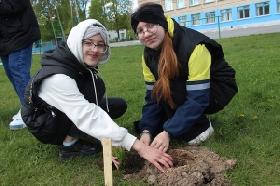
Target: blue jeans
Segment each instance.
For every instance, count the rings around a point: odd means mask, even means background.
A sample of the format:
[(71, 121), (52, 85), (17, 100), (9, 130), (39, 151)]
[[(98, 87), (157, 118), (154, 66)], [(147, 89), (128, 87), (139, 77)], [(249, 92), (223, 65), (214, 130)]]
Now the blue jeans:
[(13, 52), (5, 56), (1, 56), (1, 58), (5, 71), (15, 90), (19, 98), (21, 103), (23, 103), (24, 99), (24, 95), (25, 89), (30, 79), (30, 72), (32, 57), (32, 44), (27, 47)]

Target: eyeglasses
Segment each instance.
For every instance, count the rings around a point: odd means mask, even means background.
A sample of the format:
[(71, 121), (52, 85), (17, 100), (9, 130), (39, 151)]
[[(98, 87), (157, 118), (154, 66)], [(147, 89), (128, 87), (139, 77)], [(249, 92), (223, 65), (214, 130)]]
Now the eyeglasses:
[[(158, 24), (147, 23), (147, 24), (141, 27), (137, 28), (136, 33), (138, 37), (139, 38), (143, 37), (145, 32), (148, 32), (152, 34), (156, 33), (158, 28)], [(144, 29), (145, 28), (147, 29)]]
[(82, 42), (84, 46), (88, 48), (92, 48), (92, 47), (97, 49), (98, 52), (102, 53), (106, 53), (108, 49), (108, 45), (102, 44), (95, 44), (93, 41), (89, 40), (83, 40)]

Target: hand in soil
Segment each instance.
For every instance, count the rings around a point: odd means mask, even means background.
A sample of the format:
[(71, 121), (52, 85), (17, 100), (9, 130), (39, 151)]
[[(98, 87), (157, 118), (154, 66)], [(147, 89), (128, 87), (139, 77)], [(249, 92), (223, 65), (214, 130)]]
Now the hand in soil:
[(168, 150), (169, 144), (169, 136), (167, 132), (166, 131), (162, 131), (164, 132), (159, 133), (154, 139), (151, 145), (151, 146), (160, 150), (164, 152), (166, 152)]
[[(169, 149), (168, 152), (173, 158), (174, 167), (163, 173), (156, 170), (152, 165), (147, 163), (143, 166), (139, 165), (140, 161), (135, 158), (137, 157), (129, 157), (125, 161), (134, 162), (138, 163), (132, 163), (127, 167), (129, 171), (123, 178), (135, 181), (133, 180), (144, 180), (148, 182), (148, 185), (159, 186), (186, 186), (192, 185), (222, 186), (220, 185), (228, 186), (232, 185), (226, 176), (225, 171), (232, 169), (236, 164), (236, 160), (231, 159), (229, 160), (219, 156), (219, 155), (205, 147), (201, 146), (187, 146), (180, 149)], [(136, 169), (142, 167), (141, 170)], [(138, 167), (135, 169), (136, 165)]]
[(113, 156), (112, 159), (113, 165), (117, 168), (115, 169), (119, 170), (120, 163), (118, 159), (118, 158)]
[(150, 146), (145, 145), (144, 143), (138, 140), (137, 139), (133, 145), (133, 147), (138, 153), (141, 157), (147, 160), (151, 163), (159, 170), (164, 173), (164, 169), (170, 168), (173, 167), (173, 160), (171, 156), (166, 153), (155, 148)]

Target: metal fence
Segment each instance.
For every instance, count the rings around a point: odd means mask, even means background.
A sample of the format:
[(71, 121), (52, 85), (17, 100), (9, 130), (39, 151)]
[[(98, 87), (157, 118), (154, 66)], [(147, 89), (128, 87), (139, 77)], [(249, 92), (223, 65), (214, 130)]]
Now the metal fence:
[(59, 38), (55, 41), (56, 40), (52, 41), (42, 42), (43, 41), (38, 41), (33, 44), (32, 53), (35, 54), (41, 54), (47, 51), (55, 49), (58, 44), (62, 41), (64, 41), (60, 38)]

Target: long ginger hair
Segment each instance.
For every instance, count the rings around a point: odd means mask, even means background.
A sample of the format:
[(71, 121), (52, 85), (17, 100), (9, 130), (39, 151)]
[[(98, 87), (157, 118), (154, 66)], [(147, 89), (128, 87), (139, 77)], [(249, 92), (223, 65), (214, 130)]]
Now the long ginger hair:
[(162, 100), (168, 103), (168, 104), (171, 108), (175, 108), (175, 104), (173, 100), (171, 95), (170, 84), (170, 80), (178, 76), (179, 72), (179, 65), (178, 60), (173, 48), (172, 41), (167, 31), (163, 40), (158, 66), (158, 80), (155, 82), (153, 91), (153, 95), (156, 99), (158, 103), (161, 99)]

